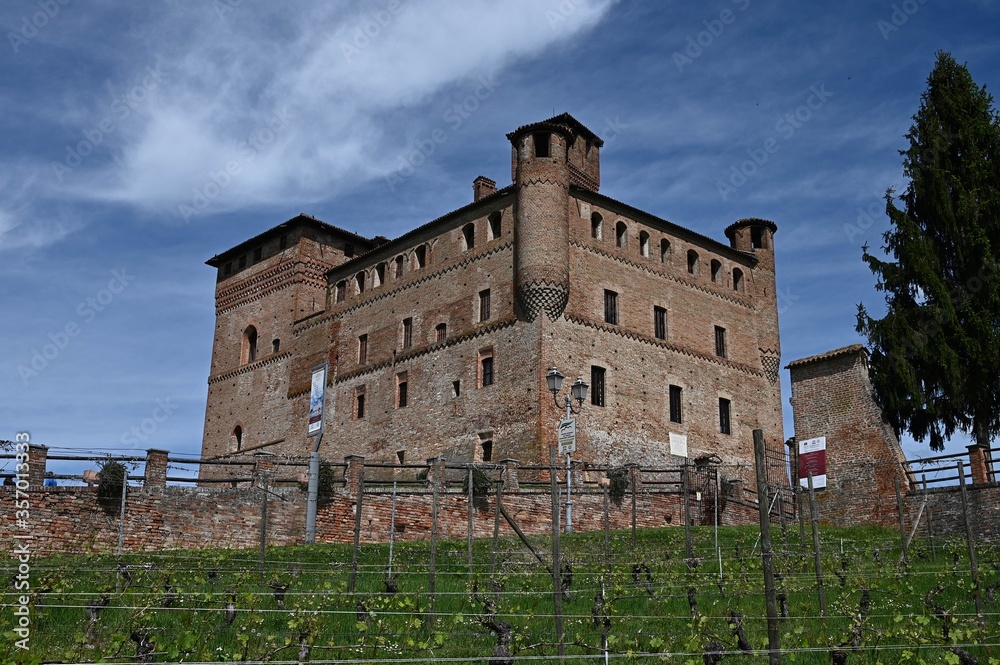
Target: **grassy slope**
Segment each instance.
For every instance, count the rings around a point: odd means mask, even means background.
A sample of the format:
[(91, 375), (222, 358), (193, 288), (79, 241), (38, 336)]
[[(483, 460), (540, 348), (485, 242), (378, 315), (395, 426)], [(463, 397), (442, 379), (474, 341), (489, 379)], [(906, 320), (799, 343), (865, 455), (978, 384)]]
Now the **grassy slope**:
[[(262, 567), (256, 551), (183, 551), (123, 556), (132, 580), (117, 575), (114, 556), (60, 557), (33, 561), (31, 579), (35, 592), (30, 651), (27, 655), (12, 647), (12, 608), (0, 615), (0, 657), (4, 660), (133, 661), (136, 651), (131, 632), (150, 634), (159, 660), (294, 660), (303, 641), (312, 647), (311, 658), (372, 660), (461, 658), (484, 663), (498, 641), (479, 621), (484, 607), (471, 596), (473, 587), (497, 604), (498, 619), (511, 624), (512, 650), (519, 656), (555, 655), (552, 578), (520, 542), (504, 537), (493, 570), (491, 541), (476, 541), (473, 576), (469, 575), (465, 541), (441, 542), (438, 547), (434, 623), (429, 623), (429, 542), (396, 543), (393, 566), (398, 593), (385, 593), (389, 545), (362, 545), (354, 597), (348, 593), (351, 546), (329, 545), (271, 548)], [(732, 612), (742, 613), (748, 642), (760, 650), (767, 645), (762, 569), (755, 528), (721, 528), (722, 580), (711, 527), (693, 529), (697, 569), (690, 574), (685, 565), (683, 529), (640, 530), (634, 549), (628, 532), (612, 533), (611, 557), (604, 557), (604, 533), (574, 534), (562, 538), (563, 557), (574, 571), (568, 599), (563, 605), (568, 655), (601, 655), (602, 629), (594, 617), (595, 597), (603, 587), (609, 621), (608, 648), (613, 654), (634, 654), (614, 662), (703, 662), (701, 652), (713, 640), (734, 651), (738, 647), (729, 622)], [(943, 643), (999, 642), (996, 616), (987, 616), (987, 630), (977, 631), (964, 543), (938, 544), (934, 562), (925, 543), (917, 545), (911, 566), (897, 569), (899, 538), (895, 532), (866, 528), (822, 529), (828, 617), (819, 617), (812, 552), (800, 550), (797, 525), (785, 537), (774, 528), (779, 590), (786, 595), (789, 618), (781, 621), (782, 647), (801, 650), (786, 656), (784, 662), (829, 663), (828, 647), (848, 640), (866, 588), (872, 605), (861, 625), (862, 652), (851, 655), (850, 663), (958, 662)], [(983, 587), (999, 581), (997, 549), (980, 547)], [(983, 664), (1000, 660), (998, 647), (967, 647)], [(86, 604), (102, 597), (109, 601), (96, 622), (88, 622)], [(290, 584), (282, 606), (268, 584)], [(548, 539), (536, 538), (536, 547), (547, 559), (552, 550)], [(225, 619), (225, 606), (232, 601), (238, 612), (230, 625)], [(767, 662), (766, 656), (739, 656), (726, 661)], [(696, 655), (660, 658), (633, 655), (649, 652)], [(9, 586), (1, 599), (9, 606), (16, 598)], [(996, 612), (996, 604), (984, 600), (987, 615)], [(925, 603), (929, 591), (940, 585), (942, 590)], [(698, 606), (692, 618), (689, 588)], [(15, 566), (8, 563), (2, 574), (12, 577)], [(167, 608), (162, 606), (168, 593), (176, 595)]]

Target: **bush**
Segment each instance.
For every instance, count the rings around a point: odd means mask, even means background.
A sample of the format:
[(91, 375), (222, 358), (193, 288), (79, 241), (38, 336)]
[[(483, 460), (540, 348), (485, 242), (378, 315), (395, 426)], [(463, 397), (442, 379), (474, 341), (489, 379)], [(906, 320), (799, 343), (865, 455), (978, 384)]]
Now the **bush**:
[[(488, 509), (489, 500), (489, 496), (493, 488), (493, 482), (488, 473), (483, 468), (476, 466), (472, 466), (472, 479), (473, 501), (475, 507), (480, 510), (484, 511)], [(469, 474), (465, 473), (463, 479), (463, 493), (469, 495)]]
[[(319, 471), (317, 493), (317, 501), (321, 504), (330, 500), (334, 494), (337, 485), (337, 481), (335, 469), (329, 462), (321, 461)], [(299, 483), (299, 488), (304, 492), (308, 493), (308, 483)]]
[(629, 470), (624, 467), (619, 467), (608, 470), (606, 474), (609, 480), (609, 497), (616, 506), (621, 507), (624, 498), (630, 486), (629, 475)]
[(123, 487), (127, 479), (127, 468), (121, 463), (113, 460), (109, 460), (104, 462), (98, 474), (97, 496), (100, 501), (108, 503), (120, 500), (122, 495)]

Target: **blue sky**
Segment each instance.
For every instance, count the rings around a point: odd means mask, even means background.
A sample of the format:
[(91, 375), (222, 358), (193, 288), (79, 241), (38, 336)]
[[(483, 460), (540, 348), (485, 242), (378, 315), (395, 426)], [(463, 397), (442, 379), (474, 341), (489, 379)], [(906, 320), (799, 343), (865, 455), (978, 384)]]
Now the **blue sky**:
[[(904, 188), (899, 153), (938, 49), (950, 51), (982, 85), (1000, 83), (1000, 7), (986, 0), (951, 3), (933, 1), (809, 3), (745, 0), (694, 3), (587, 0), (288, 2), (162, 0), (144, 3), (11, 0), (0, 7), (4, 39), (0, 47), (0, 296), (5, 314), (0, 371), (0, 439), (28, 430), (35, 441), (55, 447), (121, 452), (155, 447), (195, 455), (200, 449), (214, 320), (214, 272), (204, 260), (302, 211), (365, 236), (393, 237), (472, 200), (471, 181), (480, 174), (509, 183), (509, 148), (505, 132), (567, 110), (604, 138), (601, 192), (722, 241), (725, 226), (739, 218), (759, 215), (776, 223), (783, 363), (859, 341), (854, 328), (857, 303), (882, 311), (873, 277), (861, 260), (861, 244), (879, 245), (887, 225), (881, 198), (887, 187)], [(924, 444), (904, 443), (911, 456), (930, 452)], [(785, 404), (785, 430), (793, 435), (791, 412)]]

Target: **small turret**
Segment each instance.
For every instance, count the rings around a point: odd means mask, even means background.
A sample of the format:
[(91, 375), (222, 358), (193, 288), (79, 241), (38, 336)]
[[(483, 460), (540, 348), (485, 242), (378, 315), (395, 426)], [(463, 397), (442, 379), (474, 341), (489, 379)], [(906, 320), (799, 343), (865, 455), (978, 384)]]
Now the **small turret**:
[(756, 254), (758, 258), (758, 267), (773, 273), (775, 269), (773, 237), (777, 230), (777, 226), (774, 222), (758, 218), (744, 218), (736, 221), (725, 229), (725, 234), (730, 241), (730, 245), (735, 249)]

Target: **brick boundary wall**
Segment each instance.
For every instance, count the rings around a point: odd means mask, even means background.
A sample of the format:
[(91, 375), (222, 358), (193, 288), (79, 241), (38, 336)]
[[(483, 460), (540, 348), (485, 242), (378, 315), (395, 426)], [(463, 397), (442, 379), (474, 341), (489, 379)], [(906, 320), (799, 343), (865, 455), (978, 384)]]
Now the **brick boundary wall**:
[[(126, 502), (123, 551), (129, 552), (202, 547), (247, 548), (259, 546), (263, 492), (254, 488), (199, 488), (170, 486), (130, 488)], [(99, 504), (94, 487), (31, 487), (31, 525), (35, 535), (32, 546), (37, 553), (115, 552), (118, 540), (120, 503)], [(300, 544), (304, 541), (306, 493), (294, 488), (282, 488), (268, 494), (268, 545)], [(551, 534), (551, 498), (547, 491), (523, 489), (503, 495), (503, 505), (526, 535)], [(397, 540), (422, 540), (430, 538), (432, 493), (431, 489), (397, 491), (395, 518)], [(319, 507), (317, 519), (317, 542), (352, 542), (355, 517), (356, 494), (343, 489)], [(636, 495), (636, 522), (638, 527), (683, 526), (682, 493), (639, 488)], [(382, 488), (372, 491), (366, 488), (362, 504), (361, 542), (387, 542), (392, 512), (391, 489)], [(439, 492), (438, 530), (441, 539), (463, 539), (467, 537), (468, 499), (458, 488)], [(578, 532), (603, 530), (603, 492), (592, 488), (573, 489), (574, 527)], [(732, 498), (720, 512), (720, 524), (745, 524), (757, 522), (757, 505)], [(709, 492), (698, 503), (692, 491), (690, 507), (692, 525), (714, 523), (714, 496)], [(492, 536), (495, 498), (490, 496), (487, 511), (475, 510), (474, 536), (480, 538)], [(631, 527), (631, 496), (627, 494), (621, 506), (609, 505), (611, 529), (626, 529)], [(13, 490), (3, 487), (0, 532), (13, 533)], [(510, 536), (515, 532), (502, 520), (501, 535)]]
[[(965, 538), (965, 529), (960, 490), (957, 486), (927, 489), (927, 503), (914, 539), (922, 539), (927, 537), (927, 510), (931, 512), (931, 520), (935, 539), (942, 538)], [(967, 484), (968, 510), (973, 532), (977, 541), (990, 542), (1000, 542), (1000, 483)], [(905, 502), (904, 509), (907, 534), (911, 531), (924, 497), (924, 491), (916, 490), (908, 493), (904, 498)]]

